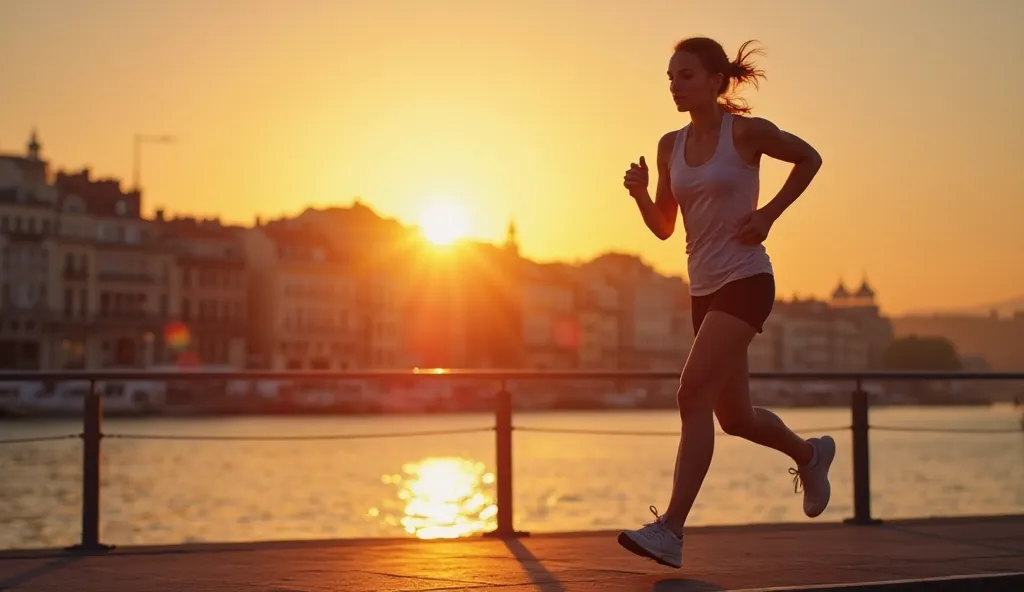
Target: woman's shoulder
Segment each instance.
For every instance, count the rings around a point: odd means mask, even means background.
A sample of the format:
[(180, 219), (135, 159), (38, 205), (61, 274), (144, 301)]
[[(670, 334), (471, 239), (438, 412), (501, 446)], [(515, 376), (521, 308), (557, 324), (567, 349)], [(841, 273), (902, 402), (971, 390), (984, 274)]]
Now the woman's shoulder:
[(771, 121), (765, 118), (740, 114), (732, 114), (734, 137), (736, 138), (747, 137), (777, 131), (777, 126)]
[(663, 134), (659, 141), (659, 145), (671, 144), (675, 142), (677, 136), (685, 127), (684, 128), (671, 130)]
[(664, 160), (669, 159), (675, 147), (678, 134), (682, 132), (681, 128), (680, 130), (671, 130), (665, 133), (660, 139), (658, 145), (658, 155)]

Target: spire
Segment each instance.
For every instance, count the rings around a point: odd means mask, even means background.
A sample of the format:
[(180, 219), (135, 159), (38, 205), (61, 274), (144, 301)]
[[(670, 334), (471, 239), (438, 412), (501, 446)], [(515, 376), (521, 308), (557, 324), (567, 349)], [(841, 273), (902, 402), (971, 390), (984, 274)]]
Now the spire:
[(866, 276), (866, 272), (863, 275), (862, 283), (855, 296), (859, 299), (869, 300), (873, 300), (875, 296), (875, 292), (870, 286)]
[(510, 218), (507, 228), (505, 243), (504, 247), (507, 250), (514, 253), (518, 253), (517, 230), (513, 219)]
[(41, 146), (38, 140), (37, 128), (33, 127), (27, 146), (27, 153), (28, 159), (37, 161), (40, 160)]
[(847, 289), (842, 279), (840, 278), (837, 283), (837, 287), (833, 290), (832, 299), (835, 300), (842, 300), (846, 299), (850, 296), (850, 292)]

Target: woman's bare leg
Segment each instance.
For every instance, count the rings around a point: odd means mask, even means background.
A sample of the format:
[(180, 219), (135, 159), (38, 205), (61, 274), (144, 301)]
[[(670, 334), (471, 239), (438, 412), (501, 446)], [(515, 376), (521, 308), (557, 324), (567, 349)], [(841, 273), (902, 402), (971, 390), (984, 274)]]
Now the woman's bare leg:
[(830, 486), (828, 472), (835, 455), (835, 441), (829, 436), (805, 440), (793, 432), (780, 417), (768, 409), (752, 406), (749, 387), (749, 375), (746, 358), (742, 368), (719, 394), (715, 406), (714, 411), (723, 430), (730, 434), (779, 451), (789, 456), (798, 465), (790, 471), (795, 477), (796, 492), (802, 485), (804, 494), (803, 508), (807, 517), (816, 517), (824, 511), (830, 499)]
[(730, 381), (736, 370), (722, 372), (722, 368), (741, 369), (750, 342), (756, 332), (749, 324), (731, 315), (714, 310), (705, 315), (681, 375), (677, 395), (682, 427), (671, 497), (666, 513), (640, 529), (623, 531), (619, 536), (619, 543), (632, 552), (674, 567), (681, 567), (681, 537), (682, 529), (710, 466), (714, 448), (714, 409), (717, 395)]
[(723, 430), (727, 433), (779, 451), (789, 456), (797, 465), (805, 465), (812, 460), (814, 450), (812, 444), (797, 435), (775, 414), (766, 408), (756, 407), (751, 404), (748, 363), (745, 356), (741, 368), (733, 376), (716, 400), (714, 411)]
[(756, 332), (749, 324), (731, 315), (713, 310), (705, 316), (683, 370), (677, 395), (682, 427), (671, 498), (664, 516), (667, 526), (675, 533), (679, 535), (705, 478), (713, 456), (715, 435), (713, 414), (718, 395), (732, 380), (734, 372), (723, 372), (722, 368), (740, 368), (750, 342)]

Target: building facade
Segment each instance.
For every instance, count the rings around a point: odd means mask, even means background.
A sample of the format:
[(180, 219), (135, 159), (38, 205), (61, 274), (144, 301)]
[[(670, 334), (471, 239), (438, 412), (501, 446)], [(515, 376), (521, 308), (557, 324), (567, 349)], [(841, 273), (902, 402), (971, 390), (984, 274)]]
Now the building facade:
[(359, 368), (362, 360), (358, 337), (355, 283), (350, 267), (321, 235), (311, 230), (261, 226), (244, 232), (243, 238), (248, 269), (250, 324), (250, 360), (253, 366), (274, 370), (343, 370)]
[(150, 221), (143, 218), (140, 191), (123, 191), (116, 179), (92, 179), (87, 169), (77, 173), (58, 172), (53, 184), (58, 193), (59, 257), (61, 262), (60, 311), (62, 322), (61, 367), (83, 366), (89, 369), (140, 369), (173, 362), (173, 356), (166, 343), (165, 328), (178, 317), (179, 290), (174, 252), (154, 230)]
[(53, 363), (54, 347), (59, 333), (53, 313), (53, 300), (57, 294), (54, 282), (58, 279), (56, 250), (54, 242), (56, 194), (48, 184), (48, 163), (42, 159), (40, 144), (34, 132), (23, 155), (0, 155), (0, 369), (36, 370), (50, 367)]
[(248, 273), (242, 239), (243, 228), (224, 226), (217, 220), (199, 220), (192, 218), (166, 219), (161, 211), (154, 222), (155, 232), (174, 254), (179, 296), (177, 322), (164, 330), (174, 363), (181, 365), (202, 365), (242, 369), (248, 366), (248, 304), (249, 296)]

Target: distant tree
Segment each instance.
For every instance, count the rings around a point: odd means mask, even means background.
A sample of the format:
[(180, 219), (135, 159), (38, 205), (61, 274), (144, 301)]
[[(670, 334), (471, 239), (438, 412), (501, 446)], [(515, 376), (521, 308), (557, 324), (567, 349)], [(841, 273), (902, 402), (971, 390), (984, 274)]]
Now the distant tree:
[(883, 364), (886, 369), (905, 371), (956, 371), (963, 369), (963, 363), (957, 352), (954, 344), (948, 339), (941, 337), (911, 335), (892, 341), (883, 353)]

